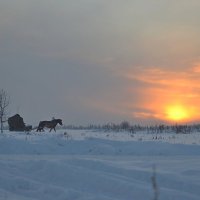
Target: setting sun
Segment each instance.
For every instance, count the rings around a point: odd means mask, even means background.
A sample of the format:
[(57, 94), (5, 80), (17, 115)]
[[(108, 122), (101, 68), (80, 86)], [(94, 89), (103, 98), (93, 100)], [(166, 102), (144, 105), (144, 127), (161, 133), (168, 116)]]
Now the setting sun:
[(175, 106), (169, 106), (166, 111), (167, 117), (169, 120), (178, 121), (184, 120), (188, 118), (189, 116), (189, 114), (187, 110), (182, 106), (177, 105)]

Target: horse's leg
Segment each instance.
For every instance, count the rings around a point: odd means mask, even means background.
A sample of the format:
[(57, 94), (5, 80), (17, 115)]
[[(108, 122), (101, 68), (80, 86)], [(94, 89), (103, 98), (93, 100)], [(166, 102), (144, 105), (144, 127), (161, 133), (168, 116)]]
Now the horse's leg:
[(56, 131), (55, 126), (54, 128), (55, 133)]
[(38, 126), (37, 131), (37, 132), (40, 131), (38, 132), (44, 131), (44, 128), (40, 126)]
[(52, 128), (50, 128), (49, 132), (51, 132)]

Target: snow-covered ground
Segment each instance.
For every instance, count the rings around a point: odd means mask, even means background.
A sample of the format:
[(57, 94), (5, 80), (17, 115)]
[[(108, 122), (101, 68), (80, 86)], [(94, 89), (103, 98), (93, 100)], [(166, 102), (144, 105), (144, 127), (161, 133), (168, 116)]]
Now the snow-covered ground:
[(167, 133), (157, 134), (148, 134), (144, 132), (134, 134), (123, 132), (111, 132), (80, 130), (60, 130), (55, 133), (44, 132), (42, 133), (31, 132), (30, 134), (5, 131), (0, 137), (0, 199), (5, 200), (34, 200), (38, 199), (43, 200), (126, 200), (134, 199), (139, 200), (150, 200), (154, 199), (154, 190), (152, 185), (153, 168), (156, 167), (156, 182), (158, 186), (159, 200), (200, 200), (200, 133), (184, 134)]

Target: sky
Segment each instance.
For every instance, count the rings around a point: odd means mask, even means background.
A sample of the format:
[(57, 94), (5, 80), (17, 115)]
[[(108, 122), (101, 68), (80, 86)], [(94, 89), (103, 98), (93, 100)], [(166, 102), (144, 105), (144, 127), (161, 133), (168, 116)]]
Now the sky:
[(10, 116), (19, 113), (26, 123), (36, 125), (42, 120), (50, 120), (54, 117), (63, 119), (63, 124), (85, 125), (89, 124), (118, 123), (125, 120), (132, 123), (149, 124), (157, 124), (162, 122), (179, 123), (200, 122), (200, 116), (200, 19), (200, 0), (160, 0), (156, 1), (150, 0), (122, 0), (75, 0), (12, 0), (0, 0), (0, 87), (10, 94), (11, 102), (8, 112)]

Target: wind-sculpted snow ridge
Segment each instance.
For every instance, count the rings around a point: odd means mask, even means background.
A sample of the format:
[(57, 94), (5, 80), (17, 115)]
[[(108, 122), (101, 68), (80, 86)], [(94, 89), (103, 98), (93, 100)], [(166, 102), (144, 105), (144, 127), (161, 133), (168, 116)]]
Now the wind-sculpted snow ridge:
[[(13, 132), (15, 133), (6, 132), (0, 136), (0, 200), (8, 199), (23, 200), (56, 200), (131, 200), (129, 199), (149, 200), (153, 199), (154, 193), (152, 186), (151, 178), (153, 174), (153, 166), (156, 166), (156, 180), (158, 185), (159, 193), (158, 200), (166, 200), (170, 199), (183, 200), (195, 200), (199, 199), (200, 193), (200, 145), (198, 145), (198, 135), (184, 135), (173, 138), (178, 144), (172, 144), (162, 139), (158, 139), (159, 135), (145, 136), (144, 133), (132, 136), (127, 133), (113, 133), (97, 132), (82, 130), (77, 131), (67, 130), (60, 130), (55, 133), (39, 133), (31, 132), (30, 134)], [(196, 144), (186, 144), (184, 137), (188, 138), (189, 136), (196, 137)], [(162, 135), (163, 139), (168, 136)]]

